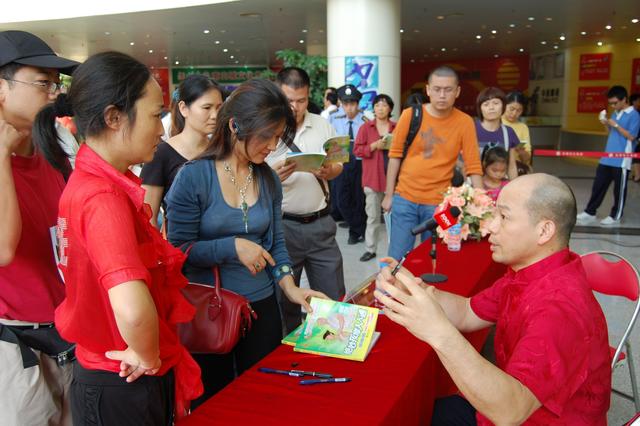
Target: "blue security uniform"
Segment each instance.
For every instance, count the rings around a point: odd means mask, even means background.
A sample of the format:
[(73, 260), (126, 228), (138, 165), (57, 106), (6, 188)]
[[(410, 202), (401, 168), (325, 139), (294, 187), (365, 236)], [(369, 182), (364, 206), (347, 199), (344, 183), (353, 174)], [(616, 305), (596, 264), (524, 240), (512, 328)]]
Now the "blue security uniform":
[[(366, 120), (362, 112), (358, 112), (356, 116), (350, 120), (342, 110), (330, 115), (330, 122), (336, 131), (336, 135), (347, 135), (351, 136), (350, 145), (350, 161), (344, 164), (343, 172), (333, 180), (333, 198), (336, 202), (336, 206), (339, 213), (349, 226), (349, 244), (363, 241), (366, 227), (365, 198), (362, 186), (362, 161), (352, 154), (355, 139), (359, 129)], [(361, 95), (353, 85), (346, 85), (338, 88), (338, 95), (341, 100), (358, 101)]]

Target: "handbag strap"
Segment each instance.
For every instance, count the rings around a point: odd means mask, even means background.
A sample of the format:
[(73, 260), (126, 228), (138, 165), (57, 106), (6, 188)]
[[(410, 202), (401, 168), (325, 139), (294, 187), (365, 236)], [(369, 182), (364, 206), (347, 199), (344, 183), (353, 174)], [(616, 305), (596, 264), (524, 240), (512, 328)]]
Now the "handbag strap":
[[(214, 283), (213, 288), (215, 289), (216, 297), (221, 301), (220, 288), (220, 284), (221, 284), (219, 276), (219, 267), (216, 265), (211, 268), (214, 278)], [(185, 243), (180, 246), (180, 251), (181, 249), (188, 258), (190, 252), (193, 246), (193, 243), (189, 244), (190, 243)]]
[[(316, 179), (322, 190), (327, 206), (330, 206), (330, 194), (325, 187), (323, 180), (314, 175)], [(289, 147), (292, 151), (296, 153), (300, 153), (302, 152), (298, 146), (292, 141)]]

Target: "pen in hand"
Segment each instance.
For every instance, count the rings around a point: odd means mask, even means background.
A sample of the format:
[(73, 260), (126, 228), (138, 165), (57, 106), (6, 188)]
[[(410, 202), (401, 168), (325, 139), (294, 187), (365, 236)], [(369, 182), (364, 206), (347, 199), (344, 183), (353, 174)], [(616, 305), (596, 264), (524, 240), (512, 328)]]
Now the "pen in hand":
[(407, 254), (405, 254), (393, 269), (391, 272), (391, 276), (395, 276), (402, 266), (406, 259)]

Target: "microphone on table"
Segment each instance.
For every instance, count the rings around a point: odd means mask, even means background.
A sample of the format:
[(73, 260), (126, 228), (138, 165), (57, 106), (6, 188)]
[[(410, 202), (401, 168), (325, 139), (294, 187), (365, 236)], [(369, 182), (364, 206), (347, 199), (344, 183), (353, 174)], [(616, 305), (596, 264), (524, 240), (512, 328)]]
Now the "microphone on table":
[(444, 231), (456, 224), (457, 222), (456, 218), (461, 214), (461, 210), (457, 207), (446, 208), (435, 213), (433, 217), (418, 225), (411, 230), (412, 235), (416, 235), (428, 230), (431, 231), (431, 239), (432, 245), (430, 253), (430, 256), (432, 260), (432, 273), (421, 275), (422, 281), (429, 283), (438, 283), (447, 281), (447, 276), (443, 274), (435, 273), (436, 267), (436, 248), (437, 236), (435, 230), (439, 225)]

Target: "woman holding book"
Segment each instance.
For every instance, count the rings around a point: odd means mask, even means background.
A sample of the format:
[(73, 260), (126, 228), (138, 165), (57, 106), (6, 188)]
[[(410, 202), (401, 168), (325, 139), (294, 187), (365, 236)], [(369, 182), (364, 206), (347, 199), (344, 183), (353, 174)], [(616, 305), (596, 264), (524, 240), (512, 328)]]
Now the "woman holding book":
[(506, 95), (506, 106), (505, 111), (502, 117), (502, 124), (513, 128), (520, 142), (516, 149), (518, 156), (518, 161), (522, 162), (528, 168), (531, 173), (532, 157), (532, 148), (530, 134), (528, 126), (519, 120), (523, 112), (526, 105), (526, 97), (520, 92), (511, 92)]
[(151, 224), (158, 225), (158, 213), (164, 197), (169, 190), (178, 171), (184, 163), (195, 158), (201, 154), (209, 144), (209, 135), (214, 131), (218, 112), (224, 100), (223, 89), (213, 80), (203, 75), (189, 75), (180, 85), (178, 90), (177, 101), (173, 103), (171, 133), (171, 138), (166, 142), (160, 143), (152, 161), (145, 164), (142, 170), (141, 177), (145, 191), (145, 200), (152, 208)]
[(387, 152), (391, 133), (395, 127), (395, 123), (389, 119), (394, 106), (392, 99), (388, 95), (380, 94), (375, 97), (373, 102), (375, 119), (367, 122), (359, 128), (354, 147), (354, 154), (362, 159), (362, 185), (365, 195), (365, 210), (367, 217), (365, 237), (366, 252), (361, 256), (360, 261), (369, 261), (375, 257), (379, 231), (381, 224), (381, 205), (386, 184), (386, 176)]
[(282, 337), (281, 318), (275, 294), (275, 284), (279, 285), (287, 299), (310, 310), (308, 300), (311, 296), (326, 297), (321, 293), (308, 289), (298, 288), (294, 283), (291, 264), (285, 245), (282, 228), (282, 189), (278, 177), (265, 162), (266, 156), (275, 149), (279, 140), (291, 141), (296, 127), (294, 116), (283, 93), (271, 81), (255, 79), (244, 83), (233, 92), (220, 109), (211, 143), (199, 159), (186, 163), (178, 174), (166, 198), (169, 241), (185, 250), (190, 248), (184, 272), (194, 282), (213, 284), (212, 267), (219, 266), (222, 287), (240, 294), (249, 300), (257, 316), (251, 328), (231, 353), (222, 355), (198, 354), (193, 356), (201, 366), (205, 393), (196, 403), (203, 402), (277, 347)]
[(518, 175), (516, 161), (519, 157), (518, 153), (516, 149), (520, 142), (513, 129), (502, 124), (501, 118), (505, 110), (506, 100), (504, 92), (498, 88), (494, 87), (487, 87), (480, 92), (477, 98), (476, 105), (478, 118), (475, 122), (476, 132), (479, 146), (481, 153), (485, 147), (502, 146), (509, 154), (508, 170), (507, 172), (509, 180), (515, 179)]

